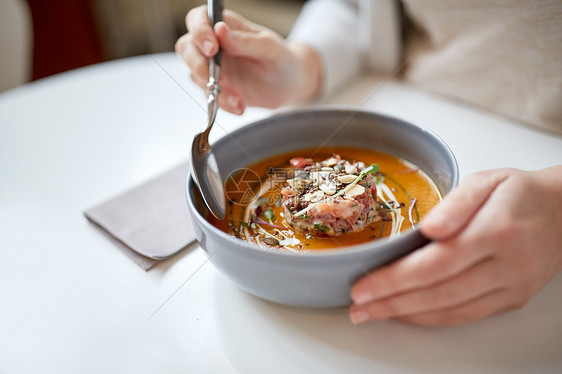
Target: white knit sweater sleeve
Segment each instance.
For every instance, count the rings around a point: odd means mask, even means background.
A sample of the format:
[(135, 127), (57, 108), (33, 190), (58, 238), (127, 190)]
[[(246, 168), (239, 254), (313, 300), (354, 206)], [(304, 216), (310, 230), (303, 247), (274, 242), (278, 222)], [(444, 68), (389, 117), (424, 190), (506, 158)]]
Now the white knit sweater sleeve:
[(304, 5), (300, 15), (288, 38), (289, 41), (304, 43), (315, 49), (319, 56), (322, 64), (322, 84), (320, 92), (320, 96), (332, 93), (335, 89), (361, 71), (363, 63), (358, 37), (359, 33), (358, 17), (358, 0), (310, 0)]

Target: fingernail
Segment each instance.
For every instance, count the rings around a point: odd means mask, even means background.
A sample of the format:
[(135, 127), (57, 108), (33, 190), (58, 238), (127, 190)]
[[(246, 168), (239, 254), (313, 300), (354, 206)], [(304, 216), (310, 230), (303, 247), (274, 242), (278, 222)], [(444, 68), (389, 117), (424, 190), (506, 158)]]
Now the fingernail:
[(350, 318), (352, 323), (355, 324), (360, 324), (365, 322), (369, 320), (370, 316), (370, 315), (367, 311), (363, 310), (357, 310), (350, 313)]
[(367, 291), (361, 291), (363, 292), (358, 292), (353, 295), (352, 294), (352, 298), (355, 303), (360, 305), (365, 304), (370, 302), (374, 299), (374, 295), (371, 293)]
[(240, 101), (238, 97), (234, 96), (228, 96), (227, 98), (227, 102), (230, 107), (234, 109), (239, 109)]
[(208, 56), (210, 55), (213, 48), (213, 44), (211, 41), (205, 40), (202, 45), (203, 53)]
[(226, 23), (224, 23), (224, 26), (226, 27), (224, 27), (226, 34), (227, 37), (230, 37), (231, 33), (230, 35), (230, 29)]
[(427, 225), (446, 230), (452, 226), (452, 223), (450, 219), (447, 214), (446, 214), (441, 211), (434, 211), (429, 213), (425, 218), (425, 222), (422, 220), (422, 226), (424, 222)]

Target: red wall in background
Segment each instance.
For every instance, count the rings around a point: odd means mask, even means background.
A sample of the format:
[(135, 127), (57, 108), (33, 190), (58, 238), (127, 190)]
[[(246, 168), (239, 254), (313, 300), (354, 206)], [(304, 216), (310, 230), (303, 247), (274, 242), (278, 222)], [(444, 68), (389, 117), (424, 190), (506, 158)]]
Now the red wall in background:
[(32, 79), (37, 79), (68, 70), (103, 61), (103, 55), (100, 40), (96, 31), (92, 10), (88, 0), (27, 0), (32, 14), (34, 42), (33, 53), (33, 70)]

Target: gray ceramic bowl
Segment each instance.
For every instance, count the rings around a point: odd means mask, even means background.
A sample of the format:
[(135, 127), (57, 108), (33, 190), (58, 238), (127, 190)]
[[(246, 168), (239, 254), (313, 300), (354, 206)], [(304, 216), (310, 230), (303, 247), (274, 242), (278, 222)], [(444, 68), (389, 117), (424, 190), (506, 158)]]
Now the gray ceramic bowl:
[[(188, 207), (193, 217), (197, 239), (213, 265), (244, 290), (259, 297), (276, 302), (295, 306), (318, 307), (344, 306), (350, 304), (350, 289), (353, 283), (371, 269), (379, 267), (428, 243), (418, 229), (413, 229), (394, 239), (385, 239), (335, 250), (317, 251), (300, 254), (263, 249), (228, 235), (212, 225), (204, 218), (210, 214), (203, 203), (190, 174), (186, 187)], [(422, 168), (435, 182), (445, 195), (458, 183), (458, 168), (453, 154), (443, 141), (428, 131), (400, 120), (371, 112), (348, 109), (312, 109), (278, 114), (243, 127), (222, 138), (212, 146), (223, 178), (235, 169), (245, 167), (262, 159), (289, 151), (326, 145), (333, 146), (350, 146), (381, 151), (407, 160)]]

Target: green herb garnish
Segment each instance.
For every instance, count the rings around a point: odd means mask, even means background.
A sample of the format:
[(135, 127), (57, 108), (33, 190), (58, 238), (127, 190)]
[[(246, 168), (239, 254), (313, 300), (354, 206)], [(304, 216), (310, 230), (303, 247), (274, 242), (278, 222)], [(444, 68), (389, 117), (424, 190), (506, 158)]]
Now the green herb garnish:
[(322, 232), (326, 233), (331, 229), (326, 225), (315, 223), (314, 225), (314, 229), (315, 229)]
[(372, 164), (360, 173), (358, 180), (360, 180), (368, 174), (375, 174), (379, 172), (380, 170), (380, 168), (378, 164), (374, 163)]

